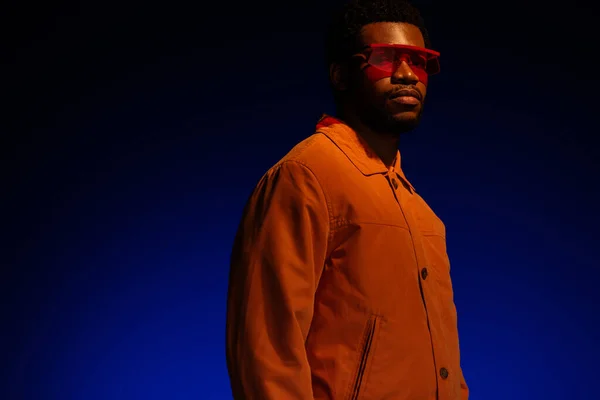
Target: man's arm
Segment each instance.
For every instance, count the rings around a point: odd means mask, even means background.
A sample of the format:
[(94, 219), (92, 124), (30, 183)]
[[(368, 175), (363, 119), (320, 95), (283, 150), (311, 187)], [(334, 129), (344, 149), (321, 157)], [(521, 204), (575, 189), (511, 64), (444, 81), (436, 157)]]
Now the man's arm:
[(325, 261), (329, 231), (329, 219), (327, 203), (319, 183), (308, 168), (294, 161), (287, 161), (274, 168), (261, 179), (246, 206), (232, 251), (227, 310), (226, 343), (227, 363), (234, 399), (254, 400), (313, 399), (311, 375), (304, 344), (312, 321), (315, 292)]

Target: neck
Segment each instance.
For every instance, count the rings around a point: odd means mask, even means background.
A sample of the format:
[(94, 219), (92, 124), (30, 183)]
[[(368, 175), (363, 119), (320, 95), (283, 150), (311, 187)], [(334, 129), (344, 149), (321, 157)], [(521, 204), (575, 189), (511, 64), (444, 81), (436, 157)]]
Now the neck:
[(342, 112), (344, 111), (338, 113), (339, 117), (356, 132), (361, 136), (361, 137), (378, 156), (387, 167), (389, 167), (393, 165), (397, 153), (399, 142), (399, 135), (395, 135), (391, 133), (374, 131), (374, 130), (366, 125), (357, 117), (357, 113), (353, 112)]

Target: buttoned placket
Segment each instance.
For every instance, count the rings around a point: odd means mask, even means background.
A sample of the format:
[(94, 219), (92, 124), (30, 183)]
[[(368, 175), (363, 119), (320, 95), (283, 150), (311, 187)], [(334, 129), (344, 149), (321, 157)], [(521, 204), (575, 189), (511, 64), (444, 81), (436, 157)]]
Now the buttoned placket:
[[(413, 191), (409, 185), (399, 173), (391, 166), (386, 174), (386, 178), (390, 185), (397, 203), (401, 211), (409, 230), (412, 241), (415, 254), (418, 281), (422, 300), (426, 315), (428, 327), (429, 328), (433, 359), (436, 372), (436, 380), (438, 388), (440, 387), (440, 377), (444, 380), (448, 379), (449, 371), (444, 367), (438, 368), (435, 354), (435, 350), (433, 334), (430, 323), (430, 312), (427, 308), (427, 302), (424, 290), (424, 286), (429, 275), (428, 266), (428, 262), (421, 235), (417, 227), (416, 221), (414, 216), (406, 205), (408, 200), (407, 196), (413, 196)], [(439, 388), (438, 390), (438, 399), (439, 397)]]

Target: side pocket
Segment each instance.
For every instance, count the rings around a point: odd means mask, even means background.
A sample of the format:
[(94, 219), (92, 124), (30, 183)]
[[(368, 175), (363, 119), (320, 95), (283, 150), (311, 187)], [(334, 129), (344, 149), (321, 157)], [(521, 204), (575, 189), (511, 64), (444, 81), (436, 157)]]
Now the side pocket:
[(355, 377), (350, 393), (349, 399), (354, 400), (358, 400), (360, 395), (365, 373), (369, 358), (373, 341), (376, 331), (379, 317), (372, 315), (368, 319), (363, 336), (361, 350)]

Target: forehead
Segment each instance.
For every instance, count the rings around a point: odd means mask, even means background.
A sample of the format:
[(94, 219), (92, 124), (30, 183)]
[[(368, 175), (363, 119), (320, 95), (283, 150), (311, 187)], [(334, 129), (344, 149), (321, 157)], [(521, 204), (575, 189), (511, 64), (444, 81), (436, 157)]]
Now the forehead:
[(379, 22), (366, 25), (362, 28), (360, 35), (360, 44), (365, 45), (377, 43), (384, 44), (390, 44), (409, 45), (421, 47), (425, 47), (423, 35), (418, 27), (414, 25), (406, 23), (390, 22)]

